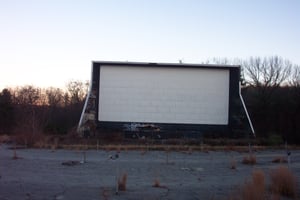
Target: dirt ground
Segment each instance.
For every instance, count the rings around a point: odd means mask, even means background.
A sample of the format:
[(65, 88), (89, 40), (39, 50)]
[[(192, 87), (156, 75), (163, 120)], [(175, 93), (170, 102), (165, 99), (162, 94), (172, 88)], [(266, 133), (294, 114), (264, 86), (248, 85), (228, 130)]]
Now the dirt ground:
[[(268, 150), (256, 152), (257, 164), (253, 165), (245, 165), (241, 162), (246, 153), (242, 153), (231, 151), (189, 152), (179, 152), (149, 151), (145, 152), (137, 151), (121, 151), (116, 159), (116, 151), (104, 151), (90, 150), (86, 151), (84, 164), (84, 153), (73, 150), (25, 149), (17, 149), (16, 154), (19, 159), (13, 159), (14, 153), (7, 145), (0, 145), (0, 200), (85, 200), (114, 199), (118, 200), (129, 199), (135, 200), (172, 199), (225, 199), (249, 178), (254, 169), (262, 169), (267, 177), (271, 169), (281, 165), (271, 162), (276, 156), (285, 156), (285, 150)], [(290, 168), (297, 177), (298, 183), (300, 179), (300, 150), (294, 150), (291, 155)], [(116, 195), (116, 177), (127, 173), (126, 191), (120, 191)], [(230, 169), (231, 165), (236, 160), (236, 169)], [(161, 187), (153, 187), (155, 182)]]

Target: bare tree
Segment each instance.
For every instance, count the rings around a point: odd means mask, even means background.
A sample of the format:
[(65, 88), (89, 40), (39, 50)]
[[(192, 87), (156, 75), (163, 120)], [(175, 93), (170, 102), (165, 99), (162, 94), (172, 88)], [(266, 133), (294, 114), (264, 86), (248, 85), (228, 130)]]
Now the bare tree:
[(66, 84), (67, 90), (70, 96), (70, 103), (73, 104), (79, 103), (84, 100), (85, 97), (87, 93), (88, 83), (85, 83), (81, 81), (71, 81)]
[(58, 88), (55, 88), (51, 87), (46, 89), (47, 104), (52, 107), (54, 107), (63, 106), (64, 98), (64, 93), (62, 89)]
[[(288, 83), (291, 76), (292, 64), (290, 61), (282, 59), (281, 57), (275, 56), (260, 58), (262, 57), (251, 57), (242, 64), (244, 70), (246, 83), (248, 86), (244, 92), (248, 93), (248, 97), (252, 97), (247, 99), (247, 104), (251, 109), (252, 115), (254, 119), (253, 122), (256, 127), (256, 131), (260, 134), (258, 135), (267, 137), (275, 129), (274, 120), (278, 115), (277, 111), (279, 103), (281, 102), (280, 94), (282, 93), (282, 86)], [(289, 99), (285, 99), (286, 101)]]
[(243, 62), (244, 71), (247, 84), (258, 87), (277, 87), (286, 82), (290, 75), (291, 75), (292, 64), (289, 60), (284, 60), (280, 57), (276, 56), (271, 56), (273, 57), (267, 57), (263, 58), (259, 57), (252, 57), (248, 60)]
[(298, 88), (300, 87), (300, 66), (298, 65), (294, 65), (293, 67), (292, 74), (290, 82), (290, 85)]
[(41, 112), (41, 105), (44, 105), (44, 97), (42, 97), (42, 89), (31, 85), (26, 86), (18, 87), (14, 89), (13, 94), (13, 103), (15, 104), (16, 116), (16, 123), (15, 132), (21, 134), (26, 134), (28, 141), (32, 139), (36, 134), (41, 133), (42, 127), (42, 122), (44, 119), (44, 113)]
[(40, 89), (35, 87), (31, 85), (29, 85), (27, 86), (19, 87), (15, 88), (14, 93), (14, 103), (21, 105), (36, 105), (38, 104), (41, 92), (41, 90)]

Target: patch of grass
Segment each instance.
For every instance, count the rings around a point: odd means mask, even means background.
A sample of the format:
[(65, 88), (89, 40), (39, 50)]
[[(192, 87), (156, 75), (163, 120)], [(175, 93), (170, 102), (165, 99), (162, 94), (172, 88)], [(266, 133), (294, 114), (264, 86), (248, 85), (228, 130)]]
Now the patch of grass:
[(225, 145), (224, 147), (224, 151), (228, 152), (229, 151), (236, 151), (237, 150), (235, 146), (233, 145)]
[(279, 157), (275, 157), (272, 161), (274, 163), (287, 163), (287, 161), (286, 157), (282, 156), (277, 156)]
[(3, 143), (7, 143), (11, 142), (11, 140), (10, 136), (6, 135), (0, 135), (0, 144)]
[(32, 133), (31, 131), (25, 130), (24, 130), (20, 127), (18, 127), (17, 133), (13, 135), (12, 135), (11, 139), (18, 145), (20, 145), (31, 148), (45, 148), (45, 147), (48, 142), (48, 136), (44, 134), (43, 134), (39, 131)]
[(242, 163), (244, 164), (253, 165), (257, 163), (256, 156), (254, 154), (250, 154), (248, 155), (243, 157)]
[(292, 197), (296, 197), (297, 187), (297, 181), (296, 177), (288, 168), (284, 166), (281, 166), (271, 171), (270, 175), (271, 181), (271, 191), (275, 193), (275, 194), (279, 194), (285, 196)]
[(280, 195), (276, 194), (271, 194), (270, 200), (280, 200)]
[(118, 183), (118, 190), (121, 191), (126, 191), (127, 177), (127, 173), (125, 173), (119, 178)]
[(267, 140), (267, 144), (271, 146), (280, 146), (278, 145), (283, 144), (283, 140), (281, 136), (276, 134), (273, 134), (269, 136)]

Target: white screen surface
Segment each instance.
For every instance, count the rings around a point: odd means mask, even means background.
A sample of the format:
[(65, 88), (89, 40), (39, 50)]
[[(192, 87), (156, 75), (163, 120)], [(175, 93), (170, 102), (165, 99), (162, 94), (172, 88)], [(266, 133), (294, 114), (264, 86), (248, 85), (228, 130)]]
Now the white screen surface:
[(229, 69), (189, 68), (148, 67), (118, 66), (101, 66), (100, 70), (99, 93), (99, 106), (98, 121), (126, 122), (175, 123), (186, 124), (217, 124), (224, 125), (228, 124), (229, 88)]

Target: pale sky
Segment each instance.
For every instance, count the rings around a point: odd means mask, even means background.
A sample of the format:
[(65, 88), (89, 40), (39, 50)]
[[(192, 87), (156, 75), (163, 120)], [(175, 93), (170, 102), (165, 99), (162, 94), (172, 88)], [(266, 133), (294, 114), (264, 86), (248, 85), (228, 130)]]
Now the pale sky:
[(277, 55), (289, 60), (295, 64), (300, 64), (300, 0), (295, 0), (135, 0), (0, 0), (0, 88), (18, 86), (30, 84), (40, 87), (64, 87), (69, 80), (90, 80), (91, 64), (93, 60), (102, 61), (176, 62), (180, 60), (186, 63), (200, 63), (215, 57), (224, 58), (246, 58), (250, 56), (270, 56)]

